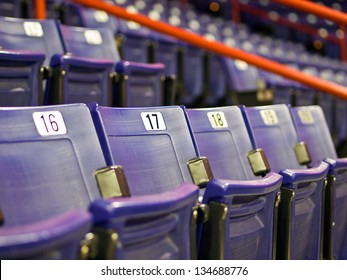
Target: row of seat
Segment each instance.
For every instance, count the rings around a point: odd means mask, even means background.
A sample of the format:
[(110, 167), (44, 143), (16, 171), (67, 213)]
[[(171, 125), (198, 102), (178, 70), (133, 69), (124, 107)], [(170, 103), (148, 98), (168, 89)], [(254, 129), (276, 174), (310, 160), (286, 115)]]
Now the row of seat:
[[(54, 70), (46, 91), (44, 104), (96, 101), (104, 105), (124, 105), (131, 106), (137, 100), (134, 105), (152, 106), (173, 104), (175, 100), (174, 94), (176, 90), (172, 87), (172, 79), (166, 79), (165, 95), (161, 96), (160, 78), (177, 75), (179, 95), (176, 99), (176, 104), (184, 104), (189, 107), (199, 105), (207, 106), (226, 105), (239, 103), (249, 105), (262, 104), (271, 102), (298, 105), (318, 104), (325, 107), (326, 115), (331, 132), (336, 138), (336, 144), (344, 141), (346, 126), (337, 116), (346, 115), (346, 104), (341, 100), (337, 100), (324, 94), (264, 71), (259, 70), (241, 61), (228, 59), (210, 55), (210, 59), (205, 59), (203, 51), (150, 31), (131, 22), (127, 22), (111, 17), (104, 13), (74, 4), (64, 3), (65, 23), (88, 26), (88, 29), (67, 27), (62, 28), (62, 40), (66, 50), (43, 49), (39, 46), (27, 46), (28, 35), (22, 30), (23, 40), (10, 39), (2, 43), (2, 48), (25, 48), (46, 53), (45, 65), (49, 65), (49, 59), (56, 53), (71, 53), (74, 59), (65, 56), (64, 59), (55, 59)], [(286, 43), (277, 44), (254, 34), (245, 36), (241, 35), (250, 33), (238, 31), (237, 27), (215, 21), (195, 13), (189, 10), (183, 13), (190, 21), (179, 26), (190, 29), (210, 38), (221, 40), (228, 45), (238, 47), (290, 65), (306, 72), (344, 85), (345, 76), (342, 64), (332, 64), (330, 60), (315, 59), (302, 50), (300, 55), (291, 50), (287, 56)], [(108, 59), (110, 64), (119, 63), (117, 79), (108, 64), (99, 60), (97, 69), (90, 70), (91, 66), (87, 64), (71, 67), (61, 66), (77, 58), (76, 56), (92, 59)], [(165, 68), (161, 65), (138, 65), (131, 67), (133, 63), (119, 62), (120, 55), (115, 48), (110, 32), (122, 38), (122, 58), (139, 62), (159, 61), (165, 64)], [(11, 95), (27, 95), (24, 86), (31, 88), (28, 80), (20, 87), (16, 86), (24, 81), (19, 78), (14, 85), (5, 87), (5, 91), (11, 90)], [(153, 18), (156, 13), (162, 21), (171, 19), (152, 2), (153, 7), (146, 12)], [(131, 90), (125, 90), (134, 79), (126, 79), (134, 74), (137, 80), (153, 80), (157, 83), (143, 86), (137, 81)], [(147, 89), (146, 97), (138, 98), (138, 90), (133, 98), (130, 93), (141, 87)], [(156, 46), (152, 55), (155, 59), (149, 58), (148, 43), (153, 39)], [(22, 104), (23, 97), (10, 102), (6, 95), (3, 105)], [(69, 86), (74, 95), (65, 97), (63, 85)], [(123, 1), (129, 4), (128, 9), (140, 7), (139, 2)], [(115, 89), (110, 89), (110, 71), (116, 82)], [(177, 7), (169, 8), (171, 17), (177, 14)], [(199, 17), (207, 24), (194, 27)], [(39, 26), (34, 20), (27, 21), (27, 26)], [(67, 73), (77, 72), (70, 82)], [(89, 82), (88, 86), (81, 82), (82, 77)], [(108, 31), (96, 28), (101, 26), (108, 27)], [(21, 22), (16, 28), (22, 29), (22, 21), (16, 20)], [(80, 93), (82, 88), (90, 94)], [(182, 51), (182, 56), (177, 55), (178, 49)], [(34, 38), (39, 42), (45, 38)], [(6, 54), (5, 64), (10, 56)], [(8, 30), (5, 37), (10, 36)], [(337, 131), (342, 131), (340, 136)], [(93, 74), (94, 78), (89, 77)]]
[[(346, 140), (346, 124), (341, 116), (346, 116), (347, 106), (345, 101), (335, 98), (311, 88), (249, 65), (243, 61), (217, 56), (179, 41), (149, 30), (132, 22), (128, 22), (108, 15), (93, 9), (70, 3), (63, 3), (65, 17), (61, 18), (67, 25), (76, 25), (92, 28), (108, 27), (114, 33), (115, 37), (119, 39), (122, 57), (129, 60), (148, 62), (162, 62), (166, 65), (165, 76), (176, 75), (178, 84), (177, 89), (176, 104), (183, 104), (189, 107), (206, 107), (236, 104), (257, 105), (286, 103), (295, 106), (318, 104), (323, 107), (336, 146), (341, 146)], [(311, 54), (304, 50), (304, 46), (281, 40), (277, 40), (251, 32), (243, 26), (196, 12), (192, 7), (187, 6), (182, 9), (178, 3), (169, 1), (164, 3), (153, 1), (109, 1), (125, 8), (130, 12), (136, 12), (144, 14), (154, 20), (160, 20), (205, 36), (207, 39), (220, 41), (229, 46), (239, 48), (263, 56), (322, 79), (345, 85), (345, 64), (338, 61)]]
[[(80, 257), (86, 259), (317, 259), (347, 259), (346, 224), (346, 161), (336, 157), (321, 108), (317, 106), (291, 108), (286, 105), (251, 107), (234, 106), (198, 109), (188, 109), (178, 106), (118, 108), (101, 106), (93, 102), (87, 106), (79, 104), (33, 107), (0, 108), (1, 143), (0, 156), (0, 204), (2, 225), (0, 231), (0, 259), (72, 259)], [(305, 140), (312, 157), (312, 167), (307, 152), (301, 140)]]
[(53, 104), (65, 104), (77, 102), (89, 103), (96, 102), (106, 106), (155, 106), (164, 105), (169, 91), (164, 96), (164, 65), (159, 63), (155, 64), (149, 64), (125, 61), (121, 61), (113, 39), (113, 34), (108, 30), (84, 30), (60, 25), (57, 21), (49, 19), (40, 21), (32, 19), (28, 20), (16, 18), (0, 17), (0, 50), (1, 76), (0, 101), (1, 106), (29, 106)]

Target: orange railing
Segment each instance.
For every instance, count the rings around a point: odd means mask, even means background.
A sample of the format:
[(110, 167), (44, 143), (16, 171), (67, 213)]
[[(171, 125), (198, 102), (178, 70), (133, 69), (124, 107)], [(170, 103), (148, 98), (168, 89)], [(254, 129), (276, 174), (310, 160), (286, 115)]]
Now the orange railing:
[(254, 54), (249, 53), (239, 49), (229, 47), (217, 41), (210, 41), (199, 35), (170, 25), (166, 23), (152, 20), (145, 16), (140, 14), (129, 13), (124, 9), (106, 2), (94, 0), (73, 0), (73, 2), (77, 3), (106, 12), (117, 17), (133, 21), (154, 30), (177, 38), (197, 47), (203, 48), (214, 53), (235, 59), (239, 59), (244, 61), (257, 67), (265, 70), (299, 82), (316, 89), (330, 94), (340, 98), (347, 99), (347, 88), (338, 84), (326, 81), (299, 71), (276, 62)]
[(35, 17), (38, 19), (45, 19), (46, 17), (46, 1), (42, 0), (35, 0)]
[(343, 25), (347, 25), (347, 14), (337, 10), (315, 3), (305, 0), (294, 1), (292, 0), (271, 0), (274, 2), (303, 11), (304, 12), (313, 14)]

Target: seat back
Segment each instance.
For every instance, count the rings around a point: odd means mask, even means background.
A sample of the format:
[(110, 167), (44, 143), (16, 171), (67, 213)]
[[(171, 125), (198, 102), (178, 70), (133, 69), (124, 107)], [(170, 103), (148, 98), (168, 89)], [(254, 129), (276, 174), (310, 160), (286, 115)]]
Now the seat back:
[(62, 14), (61, 18), (63, 23), (70, 26), (81, 26), (91, 28), (109, 28), (115, 33), (118, 27), (118, 21), (115, 17), (108, 14), (105, 11), (97, 10), (93, 8), (86, 7), (79, 4), (73, 3), (67, 1), (63, 1), (62, 6)]
[(119, 61), (116, 66), (116, 71), (119, 75), (118, 86), (115, 93), (116, 97), (115, 106), (140, 107), (149, 107), (164, 105), (165, 96), (164, 85), (162, 80), (164, 76), (164, 72), (165, 66), (160, 63), (149, 64), (124, 61)]
[[(0, 138), (0, 172), (1, 176), (0, 203), (4, 219), (3, 229), (31, 224), (46, 220), (74, 209), (87, 209), (91, 200), (101, 197), (94, 176), (94, 170), (106, 166), (90, 114), (86, 105), (76, 104), (71, 105), (0, 109), (0, 127), (2, 132)], [(68, 256), (63, 254), (55, 256), (62, 259)], [(74, 256), (77, 252), (77, 248), (73, 248)], [(67, 248), (61, 247), (59, 251), (63, 251)], [(35, 245), (32, 250), (35, 256)], [(45, 239), (45, 235), (38, 238)], [(66, 241), (69, 238), (67, 232)], [(41, 243), (37, 240), (37, 245)]]
[(33, 11), (34, 10), (30, 9), (30, 4), (32, 5), (31, 1), (25, 0), (1, 0), (0, 3), (0, 16), (12, 17), (23, 18), (28, 18), (33, 17)]
[(56, 22), (50, 19), (44, 20), (28, 19), (10, 18), (0, 17), (0, 46), (3, 48), (15, 50), (28, 50), (40, 52), (46, 55), (44, 63), (45, 66), (49, 66), (51, 58), (55, 54), (63, 55), (65, 52), (63, 44), (62, 44)]
[(95, 59), (105, 59), (114, 61), (114, 63), (118, 62), (120, 58), (118, 51), (116, 47), (113, 34), (111, 30), (106, 28), (92, 28), (80, 27), (64, 25), (59, 25), (62, 35), (62, 39), (68, 53), (79, 56)]
[(0, 95), (0, 106), (32, 106), (41, 104), (42, 100), (42, 86), (39, 81), (40, 69), (45, 57), (44, 53), (21, 51), (10, 51), (0, 50)]
[(246, 122), (250, 135), (255, 147), (263, 149), (267, 157), (272, 171), (278, 172), (286, 168), (297, 169), (301, 169), (305, 168), (298, 163), (295, 153), (293, 148), (298, 141), (299, 140), (287, 106), (283, 104), (277, 104), (275, 105), (268, 106), (248, 107), (244, 108), (246, 118)]
[(194, 136), (198, 145), (200, 154), (208, 157), (211, 167), (216, 178), (224, 178), (242, 180), (249, 180), (258, 178), (254, 175), (246, 155), (253, 149), (240, 109), (236, 106), (230, 106), (228, 107), (220, 107), (200, 109), (187, 109), (187, 113), (194, 133)]
[(295, 126), (300, 139), (306, 143), (308, 147), (312, 161), (313, 162), (318, 162), (323, 160), (327, 158), (337, 159), (337, 155), (325, 117), (322, 108), (319, 106), (310, 105), (312, 106), (306, 106), (292, 107), (291, 110), (292, 115)]
[(105, 134), (108, 139), (101, 139), (101, 143), (108, 165), (117, 164), (123, 166), (128, 180), (130, 190), (133, 195), (139, 195), (159, 193), (172, 189), (185, 182), (192, 182), (191, 176), (186, 165), (189, 160), (195, 158), (198, 154), (187, 125), (184, 114), (181, 108), (177, 106), (142, 108), (115, 108), (98, 106), (92, 103), (91, 110), (99, 135)]

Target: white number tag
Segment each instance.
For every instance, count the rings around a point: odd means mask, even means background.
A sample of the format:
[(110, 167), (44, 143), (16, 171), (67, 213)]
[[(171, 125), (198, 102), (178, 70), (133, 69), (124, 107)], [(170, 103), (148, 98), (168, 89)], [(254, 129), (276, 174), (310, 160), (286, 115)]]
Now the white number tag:
[(108, 14), (104, 11), (98, 10), (94, 12), (94, 18), (96, 22), (101, 23), (105, 23), (109, 21), (109, 19)]
[(24, 28), (24, 30), (27, 36), (32, 37), (42, 37), (43, 35), (43, 30), (41, 24), (38, 22), (24, 22), (23, 26)]
[(209, 120), (212, 127), (213, 128), (223, 128), (228, 127), (228, 124), (225, 118), (224, 112), (208, 112), (207, 115)]
[(234, 61), (236, 68), (241, 71), (246, 71), (248, 68), (248, 63), (244, 61), (240, 60), (239, 61), (238, 59)]
[(156, 130), (166, 130), (166, 127), (163, 116), (162, 116), (161, 112), (142, 112), (141, 115), (142, 120), (147, 131)]
[(278, 119), (276, 114), (274, 110), (261, 110), (260, 113), (263, 120), (266, 125), (273, 125), (278, 123)]
[(103, 41), (100, 32), (97, 30), (86, 30), (84, 33), (85, 38), (88, 44), (93, 45), (101, 45)]
[(67, 133), (67, 130), (62, 115), (59, 111), (48, 111), (44, 112), (34, 112), (33, 115), (34, 122), (36, 126), (38, 133), (42, 136), (62, 135)]
[(310, 124), (314, 123), (314, 121), (313, 117), (311, 113), (311, 111), (307, 110), (300, 110), (299, 109), (298, 114), (300, 118), (302, 123), (305, 124)]

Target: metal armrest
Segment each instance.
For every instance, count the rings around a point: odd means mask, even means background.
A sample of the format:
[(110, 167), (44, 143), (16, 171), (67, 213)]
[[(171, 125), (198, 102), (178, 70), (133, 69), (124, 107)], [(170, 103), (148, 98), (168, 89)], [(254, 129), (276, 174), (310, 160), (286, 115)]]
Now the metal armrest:
[(111, 71), (115, 62), (111, 60), (101, 59), (92, 59), (78, 56), (64, 55), (54, 55), (52, 58), (50, 63), (51, 67), (59, 66), (64, 65), (80, 67), (86, 68), (97, 69), (108, 69)]
[[(82, 210), (74, 210), (43, 221), (25, 225), (21, 225), (0, 229), (0, 259), (22, 259), (42, 256), (50, 253), (54, 250), (60, 250), (70, 242), (78, 243), (83, 239), (85, 234), (89, 232), (91, 228), (92, 220), (90, 213)], [(75, 248), (74, 257), (77, 257), (77, 248)], [(56, 257), (61, 258), (61, 256)]]
[(273, 172), (269, 172), (265, 177), (254, 180), (237, 180), (215, 179), (211, 180), (206, 187), (205, 194), (203, 199), (203, 203), (207, 203), (207, 200), (213, 198), (217, 198), (232, 194), (264, 194), (273, 191), (281, 186), (282, 180), (282, 176), (278, 174)]
[(322, 162), (317, 165), (311, 168), (307, 169), (285, 169), (280, 171), (280, 175), (284, 176), (283, 177), (283, 185), (292, 184), (303, 182), (315, 181), (323, 179), (327, 174), (329, 166), (326, 162)]
[(115, 71), (120, 74), (127, 74), (131, 71), (141, 72), (143, 71), (146, 73), (155, 73), (159, 72), (164, 71), (165, 65), (161, 63), (150, 63), (150, 64), (138, 62), (128, 61), (120, 61), (118, 62), (117, 62), (115, 67)]
[[(194, 257), (196, 253), (195, 244), (196, 234), (192, 231), (195, 227), (194, 207), (198, 199), (198, 187), (190, 183), (186, 183), (174, 190), (159, 194), (130, 197), (116, 198), (94, 201), (91, 205), (90, 210), (94, 216), (95, 222), (95, 226), (103, 232), (107, 229), (106, 237), (104, 236), (100, 238), (103, 242), (99, 244), (99, 254), (96, 258), (119, 258), (123, 259), (125, 254), (129, 254), (129, 244), (143, 243), (146, 244), (148, 239), (158, 239), (160, 235), (165, 241), (169, 237), (174, 242), (178, 242), (179, 252), (177, 257), (184, 259)], [(148, 258), (148, 255), (143, 255), (142, 258)], [(138, 254), (135, 258), (141, 258)], [(110, 242), (105, 242), (109, 238)], [(155, 249), (151, 250), (156, 253)]]
[(42, 65), (45, 58), (45, 54), (40, 52), (31, 51), (23, 50), (20, 51), (16, 50), (7, 50), (4, 49), (0, 50), (0, 59), (3, 60), (7, 60), (23, 62), (37, 62), (41, 64), (39, 65)]
[[(108, 221), (113, 218), (121, 217), (125, 215), (130, 215), (139, 217), (154, 214), (166, 213), (181, 207), (189, 201), (197, 200), (198, 192), (198, 187), (190, 183), (185, 183), (176, 189), (168, 192), (158, 194), (141, 196), (115, 198), (104, 200), (97, 200), (92, 203), (90, 207), (90, 210), (93, 214), (96, 224)], [(177, 201), (181, 201), (178, 204)]]
[(333, 159), (328, 158), (328, 159), (323, 160), (329, 164), (329, 173), (332, 174), (336, 173), (336, 171), (343, 170), (343, 169), (347, 169), (347, 158), (343, 158)]

